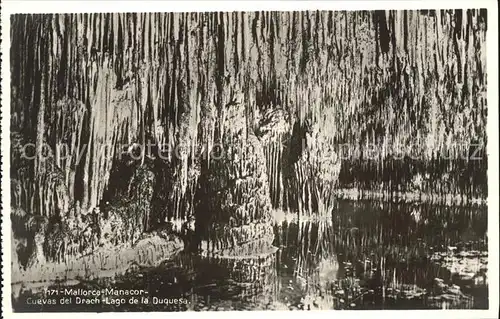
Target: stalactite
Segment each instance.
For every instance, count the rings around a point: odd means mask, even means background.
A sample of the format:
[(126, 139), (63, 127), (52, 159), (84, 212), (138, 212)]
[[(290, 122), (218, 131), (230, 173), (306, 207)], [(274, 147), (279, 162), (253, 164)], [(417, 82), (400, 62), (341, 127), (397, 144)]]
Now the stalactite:
[[(202, 175), (219, 167), (207, 154), (211, 154), (217, 144), (234, 142), (228, 136), (235, 138), (244, 146), (248, 141), (223, 125), (229, 115), (226, 105), (240, 104), (245, 136), (255, 134), (262, 148), (267, 187), (272, 204), (276, 207), (292, 205), (303, 211), (318, 209), (318, 197), (327, 207), (335, 178), (345, 187), (384, 189), (392, 194), (410, 189), (427, 194), (434, 192), (466, 193), (470, 197), (486, 194), (485, 169), (467, 159), (442, 164), (437, 159), (446, 152), (459, 150), (457, 144), (486, 144), (486, 22), (478, 10), (436, 11), (385, 11), (363, 14), (352, 12), (280, 12), (112, 14), (104, 13), (34, 16), (21, 14), (12, 20), (12, 50), (23, 54), (12, 54), (12, 130), (35, 142), (37, 153), (47, 144), (53, 154), (53, 164), (35, 162), (14, 172), (13, 203), (36, 215), (64, 214), (79, 202), (85, 212), (97, 207), (110, 187), (110, 175), (118, 165), (122, 145), (153, 143), (183, 148), (182, 159), (169, 156), (153, 169), (160, 183), (152, 200), (157, 207), (169, 207), (147, 216), (147, 224), (162, 222), (166, 218), (187, 218), (194, 213), (194, 199)], [(387, 151), (375, 160), (352, 158), (341, 162), (319, 161), (319, 152), (334, 154), (338, 145), (365, 146), (374, 143)], [(397, 161), (391, 146), (422, 144), (424, 157), (417, 161)], [(295, 124), (310, 135), (307, 147), (297, 155), (291, 150)], [(242, 176), (251, 171), (245, 157), (223, 172)], [(250, 221), (257, 219), (262, 212), (258, 202), (237, 213)], [(428, 175), (437, 175), (440, 169), (443, 183), (416, 182)], [(243, 198), (254, 185), (238, 182), (243, 184), (233, 195)], [(317, 174), (306, 164), (316, 161), (323, 171)], [(64, 144), (69, 156), (61, 157), (59, 146)], [(474, 178), (461, 177), (461, 171), (471, 172)], [(141, 164), (148, 164), (147, 154), (142, 154)], [(456, 188), (443, 186), (446, 180)], [(232, 118), (236, 128), (240, 119)]]

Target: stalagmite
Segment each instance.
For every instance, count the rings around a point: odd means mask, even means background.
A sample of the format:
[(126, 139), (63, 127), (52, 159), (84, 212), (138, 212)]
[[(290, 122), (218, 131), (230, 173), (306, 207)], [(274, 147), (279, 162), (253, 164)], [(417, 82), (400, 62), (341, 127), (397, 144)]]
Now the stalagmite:
[[(226, 238), (226, 230), (217, 240), (228, 246), (240, 236), (252, 237), (245, 227), (250, 224), (265, 225), (270, 220), (270, 207), (312, 212), (329, 211), (335, 187), (383, 191), (383, 198), (411, 191), (426, 195), (437, 193), (451, 203), (463, 193), (468, 199), (485, 197), (487, 190), (484, 166), (465, 157), (446, 167), (436, 159), (441, 155), (469, 145), (466, 150), (469, 156), (479, 145), (479, 155), (485, 157), (486, 89), (485, 12), (481, 10), (432, 11), (328, 12), (248, 12), (107, 14), (19, 15), (12, 20), (12, 51), (23, 54), (11, 54), (12, 70), (11, 131), (34, 143), (37, 152), (46, 151), (52, 155), (49, 160), (13, 166), (12, 205), (36, 216), (58, 216), (73, 223), (110, 201), (115, 210), (127, 218), (134, 208), (141, 212), (125, 228), (137, 226), (139, 232), (159, 227), (166, 220), (187, 220), (192, 216), (216, 224), (229, 223), (234, 238)], [(138, 204), (120, 202), (126, 195), (113, 180), (118, 175), (128, 187), (133, 177), (142, 174), (148, 189)], [(366, 149), (357, 158), (339, 159), (341, 145), (366, 148), (371, 143), (384, 150), (376, 159), (369, 159)], [(214, 217), (198, 206), (197, 194), (208, 179), (213, 190), (232, 189), (211, 197)], [(171, 149), (163, 154), (141, 152), (139, 162), (124, 158), (130, 154), (122, 150), (135, 143), (144, 147), (149, 143)], [(416, 142), (422, 147), (420, 160), (397, 159), (393, 145), (413, 146)], [(218, 163), (213, 157), (220, 147), (237, 154), (233, 163)], [(443, 183), (430, 183), (426, 177), (442, 169)], [(117, 242), (132, 241), (138, 233), (115, 234)], [(13, 153), (13, 158), (19, 158), (19, 150)]]

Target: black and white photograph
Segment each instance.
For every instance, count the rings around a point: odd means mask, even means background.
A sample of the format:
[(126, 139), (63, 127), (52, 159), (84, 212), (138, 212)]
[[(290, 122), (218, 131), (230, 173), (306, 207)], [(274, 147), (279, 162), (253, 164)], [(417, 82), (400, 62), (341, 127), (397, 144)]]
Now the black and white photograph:
[(498, 306), (498, 295), (492, 295), (490, 287), (498, 278), (498, 245), (493, 252), (491, 242), (498, 244), (498, 185), (498, 152), (498, 104), (488, 98), (499, 89), (491, 84), (492, 57), (488, 56), (490, 32), (497, 36), (497, 8), (490, 2), (470, 1), (468, 7), (399, 9), (323, 8), (270, 10), (246, 5), (244, 10), (186, 6), (181, 10), (123, 11), (118, 0), (112, 12), (100, 12), (97, 3), (88, 12), (12, 13), (1, 17), (9, 32), (3, 35), (2, 81), (8, 81), (2, 100), (2, 250), (4, 258), (3, 286), (12, 312), (122, 312), (374, 310), (487, 310)]

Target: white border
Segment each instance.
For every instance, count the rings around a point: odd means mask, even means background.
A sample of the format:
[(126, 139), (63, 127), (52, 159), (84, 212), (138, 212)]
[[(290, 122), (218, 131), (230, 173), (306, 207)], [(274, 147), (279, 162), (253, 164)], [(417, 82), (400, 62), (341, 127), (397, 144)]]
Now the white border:
[[(1, 2), (2, 32), (2, 103), (1, 107), (2, 143), (2, 207), (6, 208), (2, 218), (2, 236), (2, 287), (2, 314), (6, 317), (34, 318), (39, 314), (13, 314), (11, 305), (10, 266), (10, 220), (9, 216), (10, 198), (9, 162), (10, 156), (9, 132), (10, 124), (10, 65), (10, 13), (70, 13), (93, 12), (149, 12), (172, 11), (240, 11), (273, 10), (287, 11), (294, 10), (363, 10), (386, 9), (429, 9), (488, 8), (487, 51), (488, 95), (488, 121), (487, 125), (488, 141), (487, 151), (489, 155), (488, 186), (489, 197), (488, 202), (489, 271), (489, 310), (450, 310), (444, 311), (432, 310), (338, 311), (333, 312), (327, 311), (309, 312), (305, 314), (298, 312), (276, 311), (268, 312), (256, 311), (240, 312), (236, 315), (249, 318), (262, 315), (299, 317), (305, 315), (321, 316), (325, 318), (340, 317), (371, 318), (378, 315), (387, 318), (423, 318), (427, 317), (460, 318), (497, 318), (499, 313), (498, 262), (499, 199), (498, 114), (498, 9), (496, 1), (477, 0), (429, 1), (19, 1), (10, 1)], [(151, 317), (164, 318), (165, 313), (70, 313), (72, 318), (84, 318), (98, 316), (111, 318), (115, 316), (128, 317), (137, 317), (146, 315)], [(169, 317), (203, 316), (208, 317), (234, 317), (234, 312), (188, 312), (186, 313), (168, 313)], [(48, 313), (44, 315), (62, 319), (70, 314), (64, 313)]]

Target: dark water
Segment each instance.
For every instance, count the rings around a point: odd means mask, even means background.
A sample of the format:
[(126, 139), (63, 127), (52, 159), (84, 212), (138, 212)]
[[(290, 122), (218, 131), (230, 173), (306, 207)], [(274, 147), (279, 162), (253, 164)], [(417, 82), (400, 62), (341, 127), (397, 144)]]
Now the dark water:
[[(312, 217), (276, 213), (275, 240), (277, 251), (238, 259), (218, 259), (182, 254), (154, 268), (134, 270), (116, 278), (80, 282), (74, 285), (62, 283), (53, 287), (79, 288), (99, 290), (103, 288), (130, 289), (144, 289), (149, 302), (135, 305), (121, 304), (75, 305), (68, 306), (54, 305), (27, 305), (27, 298), (49, 298), (41, 291), (26, 290), (13, 299), (14, 310), (21, 311), (148, 311), (287, 309), (430, 309), (438, 308), (488, 309), (487, 277), (487, 207), (439, 207), (426, 205), (392, 204), (369, 201), (338, 201), (332, 216)], [(49, 296), (58, 302), (61, 297)]]

